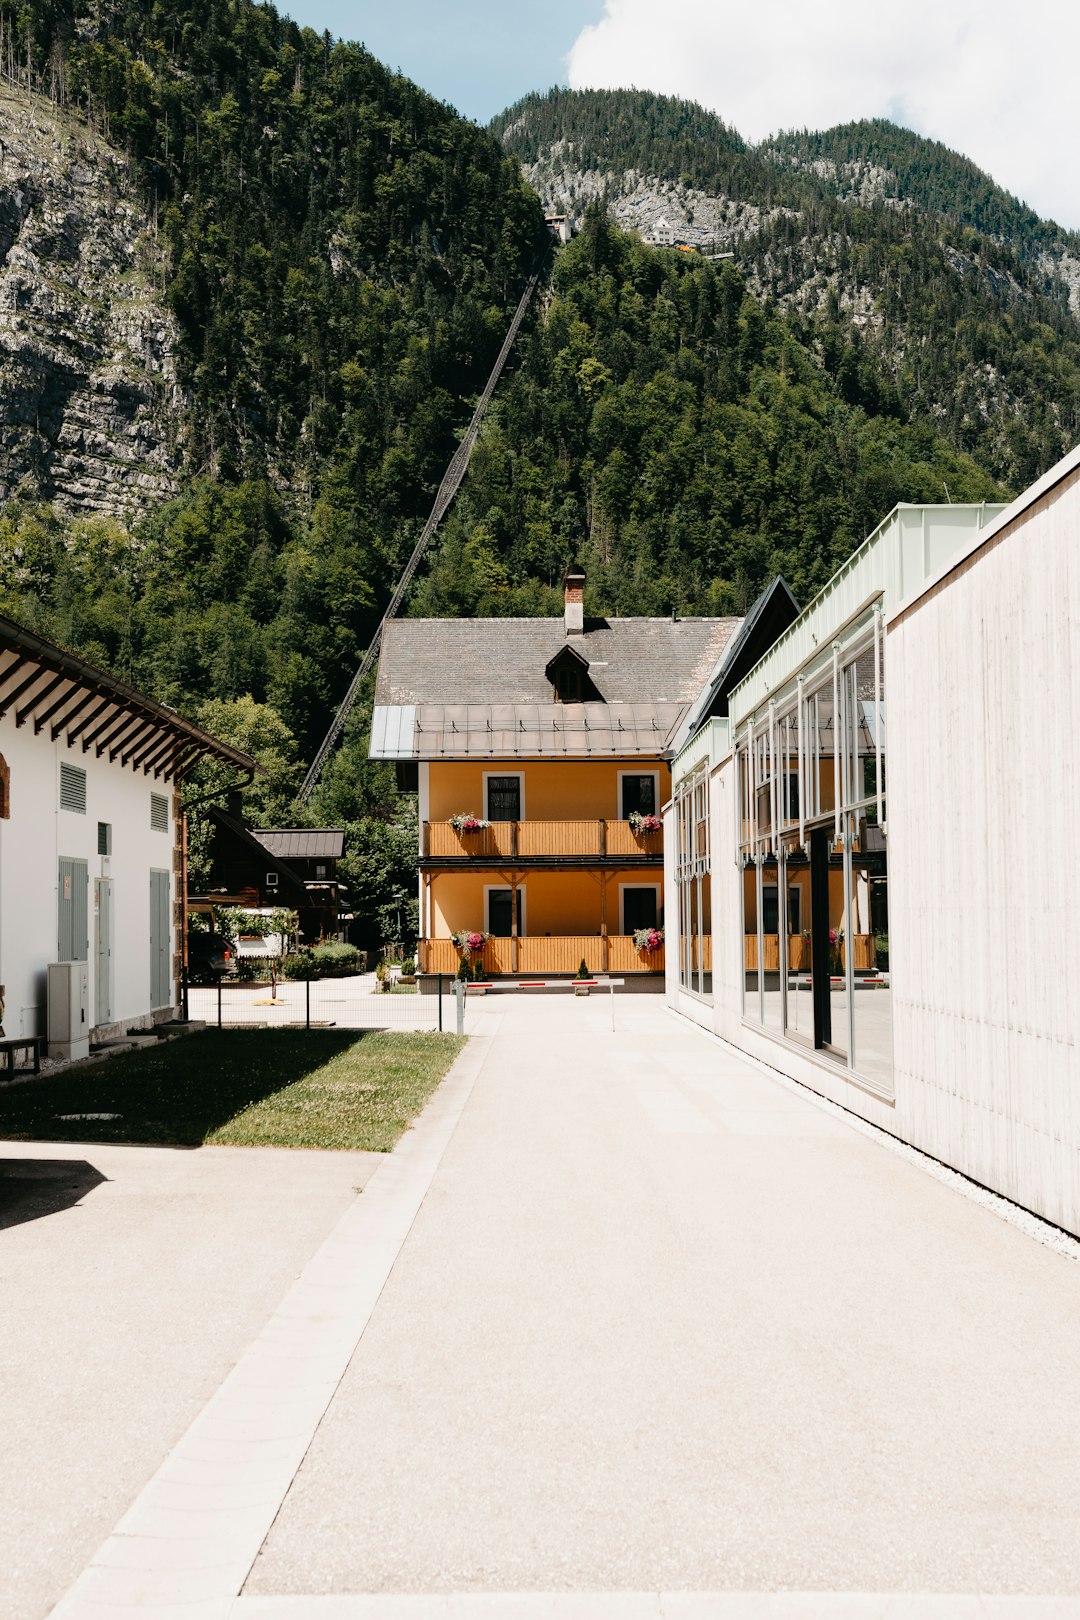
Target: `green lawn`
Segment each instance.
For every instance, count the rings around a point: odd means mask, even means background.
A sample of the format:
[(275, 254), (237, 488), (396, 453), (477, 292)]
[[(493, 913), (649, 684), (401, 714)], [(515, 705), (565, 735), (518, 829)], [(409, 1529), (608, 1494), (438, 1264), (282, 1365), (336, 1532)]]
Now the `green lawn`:
[[(464, 1044), (463, 1038), (444, 1033), (256, 1030), (211, 1030), (39, 1080), (0, 1089), (0, 1139), (123, 1142), (188, 1146), (219, 1144), (389, 1151), (427, 1100)], [(107, 1119), (64, 1119), (73, 1114), (116, 1115)]]

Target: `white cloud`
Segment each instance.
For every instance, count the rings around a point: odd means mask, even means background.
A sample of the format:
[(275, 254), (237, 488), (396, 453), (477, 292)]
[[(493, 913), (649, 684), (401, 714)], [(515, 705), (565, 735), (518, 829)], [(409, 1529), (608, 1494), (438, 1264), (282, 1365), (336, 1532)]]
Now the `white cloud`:
[(583, 30), (567, 55), (569, 82), (574, 87), (636, 87), (694, 99), (711, 108), (752, 142), (785, 127), (821, 129), (854, 119), (884, 115), (964, 153), (1040, 213), (1080, 229), (1080, 103), (1075, 86), (1080, 11), (1057, 0), (1032, 0), (1022, 9), (1004, 0), (909, 0), (884, 6), (863, 0), (757, 0), (663, 0), (607, 0), (604, 18)]

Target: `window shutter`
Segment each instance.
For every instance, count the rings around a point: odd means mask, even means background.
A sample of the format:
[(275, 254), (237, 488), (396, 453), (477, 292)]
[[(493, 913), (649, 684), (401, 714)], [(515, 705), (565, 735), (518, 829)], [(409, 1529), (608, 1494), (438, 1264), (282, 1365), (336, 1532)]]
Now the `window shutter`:
[(152, 830), (168, 832), (168, 799), (161, 794), (151, 793), (151, 813), (150, 818)]
[(86, 814), (86, 770), (62, 762), (60, 768), (60, 807), (73, 812), (82, 814)]

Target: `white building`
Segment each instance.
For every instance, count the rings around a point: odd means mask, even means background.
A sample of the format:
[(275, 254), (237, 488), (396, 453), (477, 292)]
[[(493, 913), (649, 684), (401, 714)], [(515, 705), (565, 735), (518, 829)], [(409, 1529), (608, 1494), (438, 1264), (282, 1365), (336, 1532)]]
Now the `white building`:
[(673, 799), (667, 810), (667, 995), (677, 1010), (767, 1064), (1071, 1232), (1080, 1234), (1080, 998), (1070, 987), (1080, 948), (1076, 806), (1080, 799), (1080, 449), (1008, 507), (897, 507), (748, 671), (727, 682), (720, 668), (674, 742)]
[(102, 1038), (171, 1015), (177, 1006), (184, 870), (178, 792), (180, 780), (207, 756), (250, 773), (254, 762), (160, 705), (30, 631), (0, 616), (0, 998), (6, 1004), (1, 1022), (8, 1037), (46, 1034), (47, 966), (57, 962), (88, 962), (90, 1034)]

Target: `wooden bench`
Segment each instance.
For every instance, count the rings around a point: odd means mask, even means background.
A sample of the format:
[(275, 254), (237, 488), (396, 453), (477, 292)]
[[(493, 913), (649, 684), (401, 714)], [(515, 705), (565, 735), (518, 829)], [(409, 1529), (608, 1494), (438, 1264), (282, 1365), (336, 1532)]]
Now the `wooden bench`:
[(34, 1075), (40, 1075), (41, 1052), (44, 1043), (41, 1037), (31, 1036), (18, 1038), (0, 1037), (0, 1057), (8, 1075), (13, 1077), (16, 1072), (15, 1063), (15, 1052), (29, 1052), (32, 1058)]

